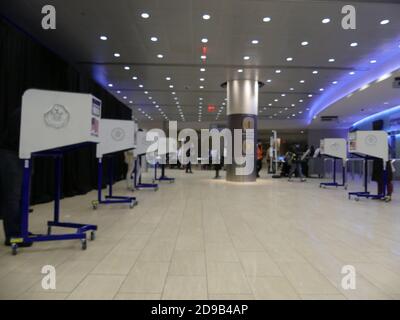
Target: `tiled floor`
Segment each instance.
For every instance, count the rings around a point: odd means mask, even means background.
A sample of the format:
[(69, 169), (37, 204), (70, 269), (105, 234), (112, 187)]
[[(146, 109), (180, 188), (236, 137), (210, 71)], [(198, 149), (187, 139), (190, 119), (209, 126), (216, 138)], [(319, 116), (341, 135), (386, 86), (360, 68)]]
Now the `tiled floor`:
[[(161, 185), (159, 192), (147, 191), (135, 192), (140, 204), (132, 210), (123, 205), (101, 207), (96, 211), (91, 210), (91, 202), (95, 197), (95, 193), (62, 201), (63, 220), (98, 224), (97, 240), (89, 243), (87, 251), (81, 251), (79, 242), (72, 241), (35, 244), (33, 248), (21, 250), (17, 256), (11, 256), (8, 248), (0, 247), (0, 299), (310, 299), (400, 299), (400, 201), (396, 195), (393, 203), (387, 204), (377, 201), (348, 201), (344, 190), (325, 190), (318, 188), (318, 180), (311, 180), (304, 184), (264, 178), (253, 184), (238, 185), (211, 179), (213, 173), (196, 171), (194, 175), (186, 175), (182, 172), (172, 171), (168, 174), (177, 177), (176, 184)], [(52, 204), (36, 206), (31, 218), (31, 231), (38, 233), (45, 231), (45, 222), (52, 214)], [(57, 278), (56, 291), (45, 291), (41, 285), (43, 276), (40, 271), (44, 265), (56, 266)], [(353, 265), (357, 271), (356, 290), (342, 289), (342, 267), (346, 265)], [(115, 189), (115, 193), (128, 194), (121, 182)]]

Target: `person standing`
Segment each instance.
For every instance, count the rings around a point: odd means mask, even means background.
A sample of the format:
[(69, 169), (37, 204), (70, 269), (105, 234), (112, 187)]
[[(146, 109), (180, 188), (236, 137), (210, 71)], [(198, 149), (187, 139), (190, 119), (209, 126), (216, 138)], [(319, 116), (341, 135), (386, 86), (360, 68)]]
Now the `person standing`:
[(186, 155), (188, 159), (188, 162), (186, 166), (186, 173), (193, 174), (192, 169), (191, 158), (190, 160), (191, 154), (191, 148), (190, 148), (186, 151)]
[(264, 157), (263, 154), (263, 150), (261, 142), (258, 142), (257, 147), (257, 178), (260, 178), (260, 173), (262, 169), (262, 162)]
[(305, 182), (306, 180), (304, 177), (302, 167), (302, 153), (299, 145), (295, 145), (294, 147), (293, 145), (292, 159), (292, 163), (289, 175), (289, 181), (291, 181), (292, 177), (295, 173), (297, 170), (298, 175), (301, 180), (301, 182)]
[[(21, 206), (22, 200), (23, 165), (18, 156), (20, 135), (21, 115), (21, 108), (16, 108), (11, 114), (6, 123), (6, 127), (0, 138), (0, 214), (3, 218), (3, 224), (5, 235), (5, 245), (10, 247), (12, 238), (18, 238), (21, 236), (22, 210)], [(18, 247), (29, 247), (33, 243), (21, 243)]]

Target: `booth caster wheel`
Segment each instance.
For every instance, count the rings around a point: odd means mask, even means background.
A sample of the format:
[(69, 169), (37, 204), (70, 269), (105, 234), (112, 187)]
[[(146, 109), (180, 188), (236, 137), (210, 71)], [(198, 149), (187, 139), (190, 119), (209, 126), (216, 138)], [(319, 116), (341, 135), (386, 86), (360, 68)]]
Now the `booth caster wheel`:
[(156, 192), (160, 189), (157, 187), (153, 190)]
[(93, 241), (96, 239), (96, 234), (93, 230), (90, 234), (90, 240)]
[(344, 188), (344, 190), (348, 190), (348, 185), (345, 185)]
[(82, 250), (86, 250), (87, 248), (87, 240), (86, 239), (82, 239), (81, 242), (82, 246)]
[(360, 201), (359, 197), (355, 197), (354, 199), (357, 203), (358, 202)]
[(99, 205), (98, 201), (94, 201), (93, 200), (92, 205), (93, 210), (97, 210), (98, 209), (98, 205)]
[(129, 206), (130, 209), (133, 209), (137, 204), (137, 202), (136, 201), (132, 201)]
[(17, 255), (18, 249), (18, 245), (16, 244), (12, 244), (11, 248), (12, 250), (12, 255), (15, 256)]

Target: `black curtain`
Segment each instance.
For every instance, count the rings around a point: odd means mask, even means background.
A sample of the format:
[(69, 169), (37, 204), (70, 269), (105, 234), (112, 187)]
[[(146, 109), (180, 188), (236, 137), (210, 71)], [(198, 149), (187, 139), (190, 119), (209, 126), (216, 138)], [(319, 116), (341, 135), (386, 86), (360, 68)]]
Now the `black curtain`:
[[(131, 119), (131, 111), (85, 74), (79, 71), (73, 66), (37, 42), (4, 19), (0, 18), (0, 133), (4, 130), (7, 119), (14, 108), (20, 107), (22, 95), (28, 89), (32, 88), (50, 90), (90, 93), (102, 100), (103, 105), (102, 114), (103, 118), (122, 119)], [(89, 192), (97, 187), (97, 164), (95, 156), (95, 145), (66, 153), (63, 162), (63, 196), (69, 197)], [(32, 195), (32, 203), (41, 203), (53, 200), (54, 186), (54, 165), (51, 159), (35, 158), (33, 166)], [(123, 158), (123, 153), (118, 153), (115, 160), (114, 180), (122, 179), (126, 168)]]

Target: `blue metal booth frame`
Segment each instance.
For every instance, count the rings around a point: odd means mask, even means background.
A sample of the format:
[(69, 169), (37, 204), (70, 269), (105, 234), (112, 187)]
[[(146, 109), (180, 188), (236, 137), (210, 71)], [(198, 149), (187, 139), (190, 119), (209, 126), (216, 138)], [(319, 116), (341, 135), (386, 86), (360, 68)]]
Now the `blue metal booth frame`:
[[(96, 225), (61, 222), (60, 217), (61, 182), (62, 168), (62, 159), (65, 151), (71, 149), (75, 149), (78, 145), (70, 147), (62, 148), (37, 153), (33, 153), (31, 159), (24, 159), (23, 174), (22, 196), (21, 213), (22, 217), (21, 222), (21, 237), (11, 239), (12, 254), (16, 256), (18, 249), (18, 244), (23, 243), (45, 242), (52, 241), (75, 240), (81, 240), (82, 250), (87, 250), (87, 232), (90, 232), (90, 240), (95, 241), (95, 233), (98, 228)], [(47, 235), (33, 235), (29, 233), (29, 216), (30, 194), (31, 175), (32, 165), (32, 158), (38, 158), (43, 157), (53, 158), (55, 162), (55, 184), (53, 221), (47, 221)], [(76, 233), (64, 234), (52, 234), (52, 228), (54, 227), (76, 229)]]

